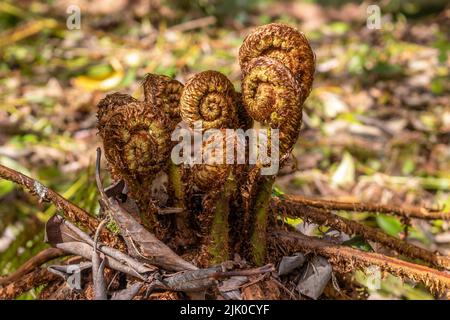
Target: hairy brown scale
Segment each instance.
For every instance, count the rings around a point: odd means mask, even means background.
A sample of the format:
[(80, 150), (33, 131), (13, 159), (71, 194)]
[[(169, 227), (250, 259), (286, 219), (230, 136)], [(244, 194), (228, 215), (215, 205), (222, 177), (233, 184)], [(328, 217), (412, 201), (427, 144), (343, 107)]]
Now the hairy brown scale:
[(245, 108), (244, 103), (242, 97), (242, 93), (238, 92), (236, 92), (235, 98), (235, 102), (237, 110), (239, 126), (240, 129), (246, 130), (252, 128), (253, 126), (254, 121)]
[[(202, 148), (203, 154), (203, 163), (194, 165), (192, 167), (191, 173), (194, 184), (202, 191), (209, 191), (217, 187), (221, 188), (230, 173), (234, 173), (236, 179), (239, 175), (246, 163), (248, 163), (246, 155), (247, 151), (244, 139), (239, 139), (236, 133), (231, 130), (222, 129), (214, 132), (204, 139)], [(227, 162), (227, 157), (234, 157), (229, 165)], [(213, 160), (218, 160), (218, 163), (213, 163)], [(240, 162), (237, 162), (238, 156), (239, 158)]]
[[(225, 164), (226, 150), (226, 141), (225, 128), (209, 136), (202, 144), (203, 162), (205, 163), (193, 165), (191, 173), (192, 173), (192, 179), (194, 183), (200, 190), (205, 191), (211, 190), (214, 187), (220, 186), (224, 182), (228, 175), (231, 168), (231, 166)], [(213, 158), (217, 160), (217, 163), (212, 163)]]
[(227, 177), (231, 168), (226, 165), (216, 165), (200, 164), (192, 166), (192, 176), (194, 184), (202, 191), (212, 190), (213, 188), (223, 184)]
[(182, 120), (181, 119), (179, 105), (180, 100), (183, 89), (183, 85), (178, 81), (167, 76), (162, 75), (148, 74), (143, 81), (144, 98), (146, 102), (150, 103), (153, 107), (161, 110), (165, 113), (173, 127)]
[[(269, 57), (280, 62), (290, 70), (298, 82), (302, 90), (309, 92), (312, 85), (315, 67), (315, 56), (306, 38), (301, 32), (294, 28), (284, 24), (278, 23), (272, 23), (254, 29), (245, 39), (239, 51), (239, 60), (241, 68), (245, 74), (252, 59), (263, 56)], [(303, 96), (306, 100), (307, 95)]]
[(235, 93), (232, 83), (222, 73), (215, 71), (206, 71), (198, 74), (191, 78), (186, 84), (181, 96), (180, 107), (181, 117), (189, 126), (193, 127), (195, 121), (202, 121), (202, 125), (205, 130), (213, 128), (219, 129), (222, 128), (235, 128), (237, 125), (237, 110), (235, 104)]
[(106, 117), (105, 119), (104, 114), (110, 111), (129, 103), (139, 101), (129, 95), (116, 92), (116, 93), (105, 95), (107, 96), (100, 101), (97, 106), (97, 110), (98, 126), (104, 125)]
[(247, 71), (243, 77), (242, 86), (244, 104), (248, 112), (253, 119), (269, 126), (274, 129), (279, 129), (280, 146), (280, 154), (283, 155), (290, 151), (297, 140), (301, 125), (302, 117), (302, 103), (305, 93), (298, 89), (297, 83), (292, 74), (284, 65), (273, 59), (266, 57), (260, 57), (252, 60), (247, 66)]

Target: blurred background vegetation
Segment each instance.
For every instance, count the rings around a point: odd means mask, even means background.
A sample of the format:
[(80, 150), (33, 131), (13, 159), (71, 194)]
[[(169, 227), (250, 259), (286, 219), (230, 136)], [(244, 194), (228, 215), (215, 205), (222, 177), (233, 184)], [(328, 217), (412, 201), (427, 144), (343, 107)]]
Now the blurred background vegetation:
[[(238, 49), (246, 33), (255, 26), (272, 22), (284, 22), (297, 27), (307, 35), (317, 56), (317, 72), (313, 90), (305, 105), (303, 129), (291, 163), (281, 171), (276, 191), (344, 200), (360, 200), (396, 204), (420, 205), (450, 210), (450, 150), (449, 55), (450, 7), (446, 0), (408, 1), (376, 1), (381, 9), (381, 30), (369, 30), (366, 26), (368, 2), (346, 1), (198, 0), (194, 1), (138, 0), (57, 0), (53, 1), (8, 0), (0, 2), (0, 163), (38, 179), (95, 215), (98, 209), (92, 162), (99, 142), (96, 132), (96, 104), (107, 92), (120, 91), (140, 96), (138, 86), (146, 73), (164, 74), (175, 77), (184, 83), (194, 73), (210, 69), (221, 71), (240, 89), (240, 72), (237, 59)], [(43, 244), (43, 225), (56, 209), (42, 204), (7, 181), (0, 180), (0, 276), (9, 273), (47, 245)], [(450, 254), (450, 223), (441, 221), (432, 222), (414, 221), (408, 229), (397, 218), (360, 212), (351, 217), (388, 233), (432, 250)], [(432, 298), (425, 291), (393, 277), (386, 277), (380, 290), (370, 292), (370, 298), (396, 298), (419, 299)], [(67, 11), (70, 5), (79, 6), (81, 15), (81, 29), (70, 30), (65, 23), (72, 13)], [(350, 245), (383, 252), (382, 248), (355, 238), (346, 241)], [(292, 221), (305, 233), (327, 233), (326, 229), (304, 224), (300, 221)], [(33, 290), (20, 298), (31, 299), (37, 294)], [(356, 276), (364, 284), (364, 273)]]

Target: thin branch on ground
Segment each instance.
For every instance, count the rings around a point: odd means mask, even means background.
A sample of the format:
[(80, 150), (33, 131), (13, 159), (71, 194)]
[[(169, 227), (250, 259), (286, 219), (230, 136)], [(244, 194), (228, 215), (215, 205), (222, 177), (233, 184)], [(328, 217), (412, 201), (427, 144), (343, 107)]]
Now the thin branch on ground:
[(32, 289), (55, 280), (59, 279), (59, 277), (45, 269), (39, 268), (34, 271), (22, 277), (16, 281), (9, 284), (6, 287), (0, 288), (0, 299), (7, 300), (13, 299), (22, 294)]
[(306, 197), (298, 195), (285, 195), (284, 197), (288, 200), (292, 201), (313, 207), (329, 210), (341, 210), (359, 212), (371, 212), (395, 215), (406, 218), (412, 218), (428, 220), (435, 220), (437, 219), (450, 220), (450, 212), (443, 212), (439, 210), (435, 210), (422, 207), (400, 206), (396, 206), (383, 204), (364, 202), (345, 202)]
[(450, 260), (448, 257), (435, 254), (429, 251), (406, 242), (400, 239), (388, 235), (376, 229), (368, 227), (357, 222), (336, 215), (325, 210), (311, 207), (294, 201), (273, 199), (272, 206), (275, 211), (281, 211), (282, 214), (293, 217), (299, 217), (320, 225), (325, 225), (334, 229), (345, 233), (349, 235), (357, 234), (361, 235), (365, 238), (374, 241), (394, 250), (406, 256), (422, 260), (438, 268), (450, 269)]
[[(53, 190), (43, 185), (38, 181), (23, 174), (0, 164), (0, 177), (7, 180), (14, 182), (25, 188), (30, 193), (37, 196), (40, 201), (49, 202), (55, 205), (57, 209), (64, 213), (65, 217), (74, 223), (79, 224), (88, 229), (94, 234), (100, 222), (83, 209), (72, 203)], [(115, 236), (106, 229), (103, 229), (100, 235), (101, 241), (113, 246), (117, 246), (120, 242), (119, 238)]]
[(15, 281), (21, 277), (31, 272), (35, 269), (43, 264), (60, 257), (66, 256), (69, 254), (64, 251), (60, 249), (56, 248), (47, 248), (37, 254), (30, 259), (21, 266), (13, 273), (7, 276), (0, 278), (0, 286), (5, 286), (10, 283)]
[(365, 252), (345, 246), (335, 244), (313, 237), (306, 236), (297, 232), (277, 231), (272, 232), (272, 241), (281, 242), (293, 250), (300, 250), (307, 253), (312, 252), (326, 257), (332, 265), (334, 270), (344, 274), (355, 270), (355, 268), (363, 268), (371, 266), (378, 266), (382, 271), (386, 271), (396, 276), (416, 282), (422, 283), (434, 293), (442, 294), (450, 289), (450, 274), (427, 267), (380, 254), (369, 252)]

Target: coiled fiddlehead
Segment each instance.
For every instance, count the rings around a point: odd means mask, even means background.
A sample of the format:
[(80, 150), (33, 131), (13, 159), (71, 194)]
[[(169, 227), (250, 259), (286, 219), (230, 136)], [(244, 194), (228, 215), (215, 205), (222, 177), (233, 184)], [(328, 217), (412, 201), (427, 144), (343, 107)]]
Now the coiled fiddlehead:
[[(286, 158), (296, 143), (302, 122), (302, 105), (311, 90), (315, 66), (314, 55), (306, 39), (302, 33), (291, 27), (281, 24), (269, 24), (256, 29), (246, 37), (239, 51), (239, 59), (243, 74), (242, 85), (242, 98), (247, 111), (254, 120), (261, 122), (273, 129), (279, 129), (279, 149), (281, 159)], [(260, 177), (258, 184), (258, 188), (252, 212), (254, 221), (250, 240), (251, 246), (251, 257), (256, 264), (262, 264), (265, 258), (267, 237), (266, 232), (268, 221), (268, 208), (275, 176)]]
[[(168, 129), (171, 133), (181, 120), (179, 104), (183, 89), (183, 85), (179, 81), (163, 75), (147, 74), (142, 84), (144, 93), (144, 102), (164, 114), (168, 120)], [(169, 159), (166, 172), (169, 180), (168, 190), (170, 204), (179, 208), (185, 209), (185, 187), (182, 167), (175, 164)], [(184, 239), (176, 243), (187, 243), (195, 239), (189, 227), (189, 213), (185, 210), (182, 211), (174, 217), (174, 223), (175, 229), (173, 234), (168, 237), (174, 239)], [(174, 143), (167, 141), (172, 145)]]
[(127, 94), (115, 93), (106, 95), (107, 96), (98, 102), (97, 109), (98, 128), (101, 121), (103, 126), (106, 119), (105, 115), (109, 112), (129, 103), (137, 102), (139, 101)]
[[(208, 192), (214, 205), (208, 207), (202, 215), (202, 228), (207, 234), (203, 240), (200, 258), (208, 263), (219, 263), (228, 259), (229, 251), (229, 205), (230, 199), (235, 192), (236, 188), (233, 176), (233, 166), (222, 161), (216, 164), (209, 164), (205, 163), (194, 165), (191, 172), (192, 181), (201, 189)], [(236, 128), (240, 126), (238, 115), (237, 99), (233, 85), (223, 74), (215, 71), (206, 71), (196, 75), (187, 82), (182, 94), (180, 104), (181, 118), (193, 129), (197, 121), (201, 121), (203, 130), (214, 129)], [(207, 142), (202, 151), (208, 153), (208, 148), (213, 147), (214, 143), (209, 146)], [(218, 186), (220, 191), (214, 191), (214, 186)], [(224, 149), (220, 150), (225, 154)]]
[(151, 74), (147, 74), (143, 82), (144, 97), (145, 101), (155, 108), (160, 110), (165, 114), (166, 114), (173, 128), (181, 121), (179, 103), (183, 89), (183, 85), (178, 81), (167, 76)]
[(302, 92), (307, 92), (304, 98), (306, 98), (312, 85), (315, 67), (315, 56), (305, 36), (296, 29), (287, 25), (279, 23), (272, 23), (257, 28), (250, 33), (245, 39), (239, 51), (239, 60), (241, 69), (244, 73), (248, 70), (248, 66), (254, 58), (265, 56), (278, 61), (288, 68), (298, 82)]
[(253, 119), (269, 126), (274, 129), (279, 129), (280, 140), (279, 145), (281, 156), (287, 153), (291, 150), (297, 139), (301, 125), (302, 115), (301, 102), (305, 93), (299, 90), (297, 83), (288, 69), (275, 60), (267, 57), (260, 57), (252, 60), (247, 66), (247, 71), (243, 79), (242, 86), (244, 104), (248, 112)]
[(204, 141), (202, 146), (203, 158), (204, 163), (193, 165), (191, 172), (192, 181), (199, 189), (207, 194), (203, 201), (204, 211), (199, 218), (201, 222), (201, 229), (205, 236), (202, 242), (201, 251), (198, 262), (203, 265), (215, 264), (223, 262), (229, 259), (230, 249), (229, 245), (230, 237), (230, 204), (235, 196), (236, 190), (236, 178), (238, 174), (238, 166), (226, 163), (227, 143), (233, 148), (237, 147), (238, 140), (234, 138), (233, 134), (226, 134), (226, 128), (216, 131)]
[(196, 121), (201, 121), (203, 130), (214, 128), (216, 129), (225, 128), (234, 128), (237, 123), (237, 112), (235, 104), (235, 94), (233, 85), (224, 75), (216, 71), (206, 71), (198, 74), (191, 78), (186, 84), (181, 96), (180, 105), (181, 118), (192, 128)]
[(150, 186), (155, 174), (166, 165), (170, 152), (170, 135), (167, 129), (167, 119), (153, 108), (145, 103), (123, 94), (115, 93), (105, 97), (98, 105), (98, 130), (103, 142), (105, 154), (108, 161), (112, 177), (116, 180), (124, 179), (129, 189), (130, 196), (137, 201), (141, 209), (145, 209), (150, 198)]

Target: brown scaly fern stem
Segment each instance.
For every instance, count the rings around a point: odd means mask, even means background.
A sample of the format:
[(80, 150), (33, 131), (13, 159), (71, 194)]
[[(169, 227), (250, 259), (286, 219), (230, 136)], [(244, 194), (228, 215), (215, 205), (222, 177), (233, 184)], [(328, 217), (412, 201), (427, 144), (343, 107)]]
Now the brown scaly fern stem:
[[(147, 74), (142, 84), (145, 102), (149, 105), (163, 113), (167, 120), (168, 132), (172, 133), (181, 120), (180, 109), (180, 104), (179, 104), (184, 87), (183, 84), (176, 80), (164, 75)], [(183, 210), (175, 216), (174, 221), (175, 230), (167, 236), (173, 238), (175, 243), (188, 244), (193, 243), (195, 238), (190, 229), (189, 221), (191, 217), (189, 213), (186, 209), (185, 198), (184, 173), (182, 167), (176, 165), (168, 158), (167, 169), (163, 170), (167, 173), (169, 182), (168, 191), (171, 200), (170, 204)], [(167, 141), (172, 148), (175, 143)]]
[(113, 180), (124, 179), (128, 188), (128, 193), (138, 204), (142, 221), (151, 230), (155, 223), (156, 208), (150, 196), (151, 185), (156, 173), (166, 166), (170, 153), (170, 123), (166, 116), (154, 106), (119, 93), (115, 93), (101, 100), (98, 105), (98, 131), (102, 139), (105, 153)]
[[(244, 106), (251, 117), (272, 129), (279, 129), (279, 146), (280, 158), (282, 162), (290, 153), (298, 138), (302, 122), (302, 106), (311, 90), (315, 67), (314, 55), (304, 35), (294, 28), (281, 24), (270, 24), (257, 28), (246, 37), (239, 51), (239, 60), (242, 71), (242, 98)], [(261, 265), (265, 259), (266, 249), (266, 231), (268, 223), (268, 209), (274, 177), (262, 177), (255, 181), (260, 185), (256, 194), (253, 206), (253, 232), (251, 237), (252, 253), (252, 259), (256, 264)]]
[[(214, 134), (203, 144), (204, 160), (211, 161), (210, 157), (219, 157), (224, 164), (211, 164), (205, 163), (192, 166), (191, 172), (191, 178), (196, 187), (206, 194), (203, 203), (205, 214), (202, 218), (202, 228), (207, 236), (204, 240), (206, 244), (205, 249), (208, 253), (210, 263), (217, 263), (225, 261), (231, 257), (233, 245), (233, 241), (231, 231), (240, 225), (242, 217), (235, 211), (240, 211), (236, 204), (239, 198), (238, 193), (238, 186), (242, 183), (246, 168), (245, 164), (225, 164), (225, 154), (220, 151), (218, 155), (214, 155), (215, 151), (222, 150), (222, 146), (231, 146), (236, 150), (245, 150), (242, 140), (238, 139), (234, 133), (227, 132), (227, 129), (221, 129)], [(213, 146), (216, 144), (222, 145), (217, 149)]]
[(230, 226), (229, 222), (230, 200), (236, 192), (235, 179), (238, 166), (225, 163), (225, 156), (224, 147), (230, 138), (226, 133), (226, 129), (233, 129), (243, 125), (248, 125), (249, 121), (245, 117), (245, 112), (238, 107), (239, 97), (235, 92), (232, 84), (226, 76), (216, 71), (206, 71), (198, 74), (189, 79), (182, 94), (180, 102), (180, 110), (182, 119), (191, 129), (195, 129), (200, 123), (202, 130), (217, 129), (218, 132), (202, 142), (202, 163), (193, 165), (190, 171), (190, 181), (201, 191), (207, 194), (204, 201), (204, 211), (199, 218), (203, 237), (199, 256), (197, 260), (201, 265), (205, 265), (223, 262), (229, 258), (230, 250), (229, 244), (230, 238), (229, 232)]
[(222, 162), (224, 159), (225, 154), (215, 154), (216, 148), (215, 149), (216, 144), (222, 144), (224, 147), (226, 143), (226, 134), (225, 129), (219, 131), (217, 135), (213, 135), (207, 140), (202, 143), (203, 159), (211, 161), (213, 157), (220, 159), (218, 164), (208, 163), (197, 164), (193, 165), (190, 173), (192, 181), (201, 191), (205, 192), (219, 188), (226, 180), (228, 176), (234, 169), (234, 165), (230, 165)]

